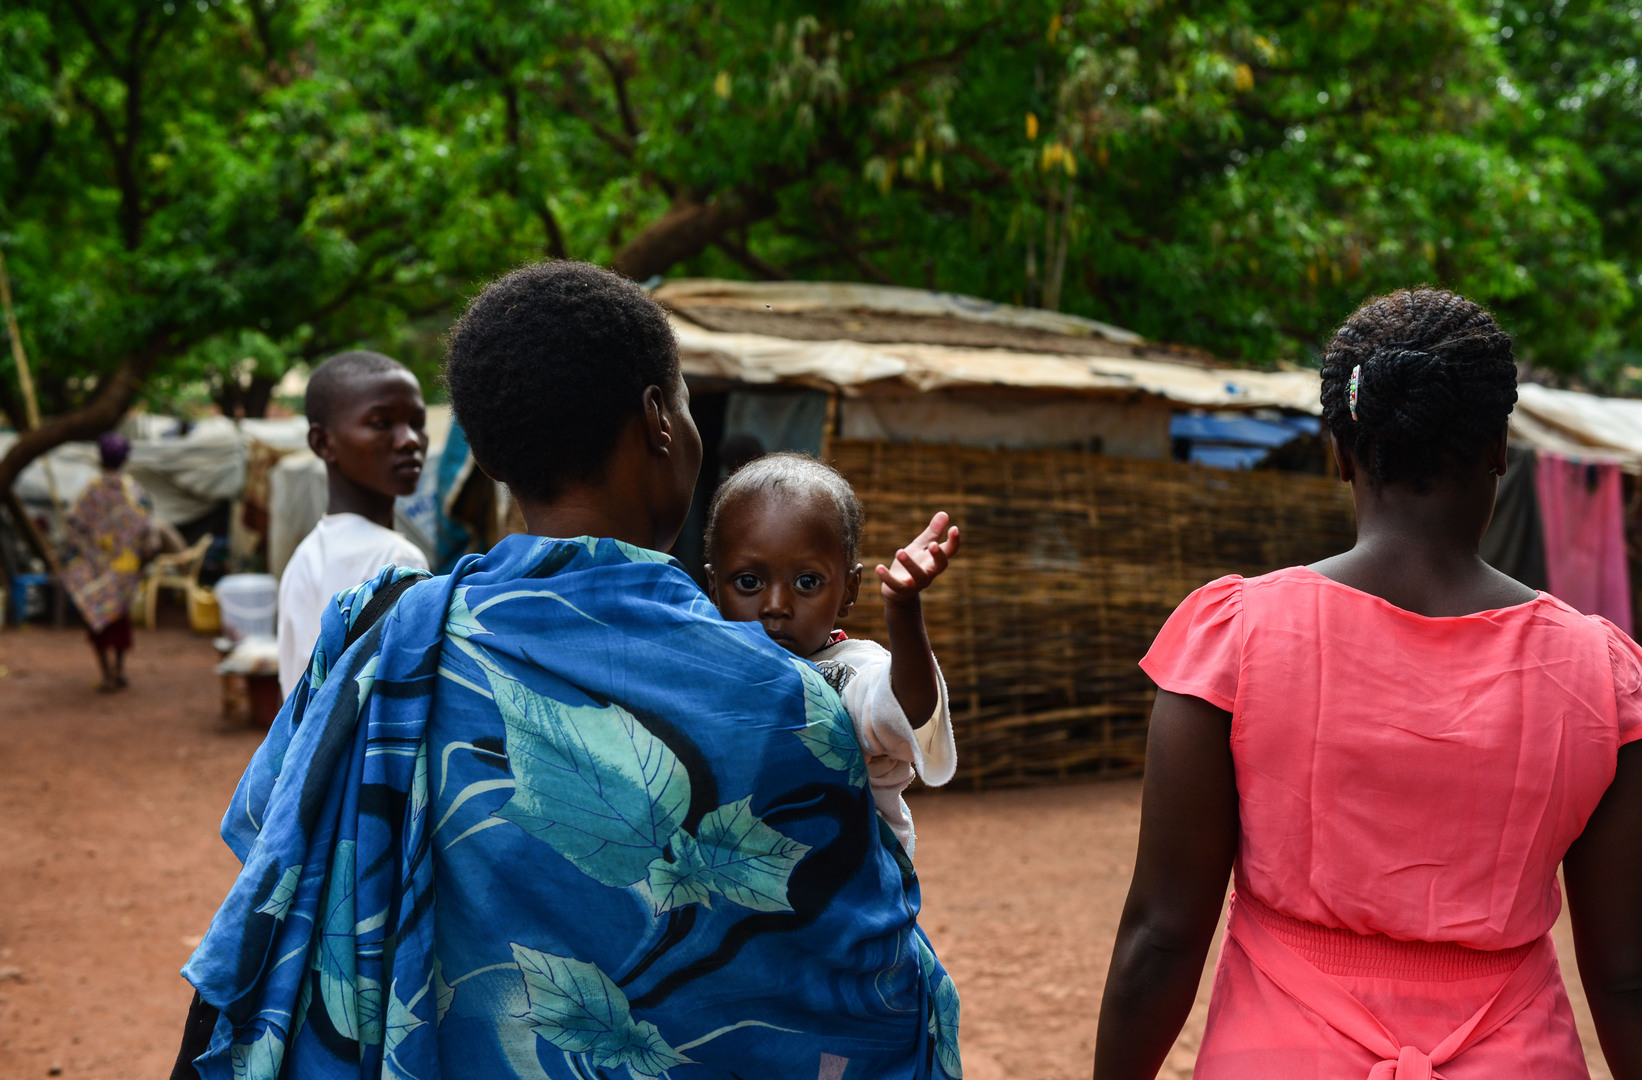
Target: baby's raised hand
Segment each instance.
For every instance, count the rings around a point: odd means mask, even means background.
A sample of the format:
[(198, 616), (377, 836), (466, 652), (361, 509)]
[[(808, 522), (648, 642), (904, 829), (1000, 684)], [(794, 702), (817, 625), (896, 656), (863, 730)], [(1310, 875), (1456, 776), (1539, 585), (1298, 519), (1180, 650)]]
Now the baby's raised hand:
[(944, 571), (959, 549), (959, 529), (954, 526), (949, 527), (949, 514), (938, 511), (925, 529), (913, 542), (896, 552), (895, 558), (890, 566), (878, 565), (876, 571), (884, 598), (889, 602), (913, 600)]

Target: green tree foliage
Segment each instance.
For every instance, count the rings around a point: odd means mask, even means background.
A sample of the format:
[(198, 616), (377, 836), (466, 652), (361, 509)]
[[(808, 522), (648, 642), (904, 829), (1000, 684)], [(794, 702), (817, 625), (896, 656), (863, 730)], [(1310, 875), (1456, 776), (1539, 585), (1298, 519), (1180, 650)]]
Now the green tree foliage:
[[(207, 379), (224, 405), (254, 408), (287, 364), (361, 341), (392, 345), (407, 328), (440, 326), (478, 280), (549, 254), (606, 262), (642, 281), (656, 274), (853, 279), (933, 287), (1088, 314), (1249, 364), (1302, 361), (1364, 295), (1419, 281), (1443, 282), (1496, 309), (1536, 366), (1606, 381), (1626, 371), (1639, 314), (1642, 154), (1636, 87), (1642, 20), (1631, 7), (1550, 0), (1367, 0), (1351, 4), (1137, 0), (850, 0), (822, 5), (780, 0), (450, 0), (196, 0), (192, 3), (19, 0), (0, 11), (0, 232), (49, 412), (105, 427), (142, 387), (160, 396), (183, 381)], [(0, 390), (0, 408), (16, 419), (15, 393)]]

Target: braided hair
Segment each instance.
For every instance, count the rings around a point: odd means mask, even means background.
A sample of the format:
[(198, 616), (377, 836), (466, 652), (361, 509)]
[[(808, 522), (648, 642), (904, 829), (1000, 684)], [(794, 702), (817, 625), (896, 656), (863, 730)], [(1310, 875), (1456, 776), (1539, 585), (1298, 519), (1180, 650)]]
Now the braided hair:
[[(1433, 481), (1455, 465), (1472, 465), (1502, 431), (1518, 397), (1511, 339), (1482, 306), (1446, 290), (1422, 287), (1401, 290), (1365, 301), (1336, 332), (1321, 358), (1321, 400), (1324, 421), (1343, 449), (1351, 451), (1376, 491), (1388, 484), (1406, 484), (1423, 494)], [(1353, 417), (1350, 383), (1357, 371), (1357, 398)]]

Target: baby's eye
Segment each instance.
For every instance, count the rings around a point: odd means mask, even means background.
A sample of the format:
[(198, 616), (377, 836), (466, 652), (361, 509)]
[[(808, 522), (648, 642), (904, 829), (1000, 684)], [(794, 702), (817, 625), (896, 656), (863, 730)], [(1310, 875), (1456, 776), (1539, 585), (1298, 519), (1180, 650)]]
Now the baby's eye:
[(761, 582), (756, 576), (749, 573), (745, 573), (733, 577), (732, 582), (738, 589), (749, 592), (758, 590), (761, 586)]
[(814, 591), (822, 587), (822, 580), (819, 575), (812, 573), (800, 574), (795, 583), (799, 591), (808, 592)]

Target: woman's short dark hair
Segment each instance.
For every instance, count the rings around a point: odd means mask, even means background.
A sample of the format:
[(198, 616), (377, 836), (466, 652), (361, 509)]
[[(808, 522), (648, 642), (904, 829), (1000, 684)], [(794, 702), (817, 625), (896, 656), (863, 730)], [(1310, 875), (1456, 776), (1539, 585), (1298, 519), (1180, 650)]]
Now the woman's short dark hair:
[[(1403, 483), (1421, 491), (1453, 466), (1471, 466), (1505, 427), (1517, 397), (1517, 376), (1510, 338), (1482, 306), (1446, 290), (1422, 287), (1401, 290), (1365, 301), (1339, 328), (1323, 355), (1321, 398), (1324, 420), (1343, 448), (1352, 452), (1374, 487)], [(1356, 417), (1351, 414), (1350, 385), (1354, 369), (1359, 372)]]
[(677, 342), (662, 309), (637, 285), (607, 270), (582, 262), (552, 261), (521, 267), (486, 286), (472, 301), (451, 332), (443, 377), (475, 458), (489, 474), (522, 495), (544, 500), (556, 497), (568, 485), (596, 478), (608, 462), (625, 421), (641, 409), (643, 391), (652, 384), (670, 391), (680, 374)]

